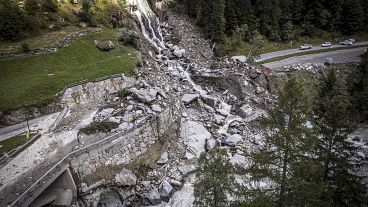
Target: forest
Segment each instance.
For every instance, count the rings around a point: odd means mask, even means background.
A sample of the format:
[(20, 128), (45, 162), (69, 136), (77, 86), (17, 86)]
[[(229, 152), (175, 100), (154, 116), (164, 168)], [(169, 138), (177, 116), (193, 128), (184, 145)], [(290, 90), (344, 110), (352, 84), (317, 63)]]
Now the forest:
[(190, 16), (195, 19), (196, 23), (202, 27), (207, 37), (216, 42), (223, 42), (226, 35), (232, 35), (236, 30), (240, 28), (245, 32), (244, 39), (250, 39), (255, 32), (258, 32), (272, 41), (290, 41), (295, 39), (300, 36), (317, 36), (323, 33), (342, 34), (353, 34), (357, 32), (367, 31), (368, 23), (368, 1), (364, 0), (337, 0), (333, 1), (325, 0), (177, 0), (181, 8)]

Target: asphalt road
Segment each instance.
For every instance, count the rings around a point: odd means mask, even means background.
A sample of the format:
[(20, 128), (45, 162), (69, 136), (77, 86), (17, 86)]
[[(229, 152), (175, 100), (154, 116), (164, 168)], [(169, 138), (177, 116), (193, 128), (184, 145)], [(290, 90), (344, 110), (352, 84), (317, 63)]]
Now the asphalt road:
[(337, 63), (356, 62), (360, 61), (360, 57), (358, 56), (362, 53), (363, 49), (364, 48), (356, 48), (352, 49), (349, 49), (320, 53), (308, 55), (297, 56), (274, 62), (264, 64), (264, 66), (268, 67), (275, 70), (280, 69), (281, 69), (285, 66), (290, 66), (295, 64), (316, 63), (324, 63), (325, 59), (329, 57), (333, 59), (333, 63)]
[[(288, 50), (277, 51), (275, 52), (263, 54), (260, 57), (260, 59), (257, 59), (256, 62), (260, 62), (266, 60), (278, 57), (280, 57), (295, 54), (302, 53), (307, 51), (324, 50), (324, 49), (337, 48), (351, 47), (351, 46), (337, 45), (332, 45), (332, 47), (326, 47), (316, 46), (311, 49), (307, 50), (292, 49)], [(368, 41), (363, 41), (365, 42), (358, 42), (353, 44), (352, 46), (360, 46), (364, 46), (368, 45)]]

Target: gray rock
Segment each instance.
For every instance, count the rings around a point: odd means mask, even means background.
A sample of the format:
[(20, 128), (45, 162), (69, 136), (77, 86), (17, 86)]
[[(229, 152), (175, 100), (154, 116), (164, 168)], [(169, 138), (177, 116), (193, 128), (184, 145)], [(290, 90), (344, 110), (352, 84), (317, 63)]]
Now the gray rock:
[(265, 75), (262, 74), (253, 81), (256, 82), (260, 87), (264, 88), (268, 88), (269, 83)]
[(253, 114), (253, 110), (251, 105), (250, 104), (246, 104), (242, 106), (239, 110), (239, 114), (242, 118), (246, 118), (251, 116)]
[(214, 96), (210, 95), (201, 95), (201, 97), (204, 103), (214, 108), (215, 108), (218, 102), (218, 98)]
[(186, 53), (185, 49), (176, 49), (178, 50), (174, 50), (173, 55), (174, 55), (179, 58), (182, 58), (185, 54)]
[(146, 103), (150, 103), (156, 100), (156, 96), (158, 92), (157, 90), (151, 88), (147, 89), (141, 89), (139, 90), (135, 88), (133, 88), (129, 90), (135, 98), (142, 102)]
[(136, 176), (132, 173), (132, 171), (125, 169), (124, 168), (121, 172), (115, 175), (115, 184), (119, 186), (131, 186), (136, 185), (136, 180), (137, 180)]
[(181, 137), (184, 141), (184, 143), (187, 147), (186, 157), (187, 159), (191, 159), (195, 157), (199, 157), (201, 153), (205, 151), (205, 144), (206, 140), (211, 138), (213, 136), (208, 131), (203, 125), (204, 124), (192, 121), (182, 121), (180, 131), (180, 135)]
[(119, 128), (119, 131), (126, 131), (130, 129), (134, 126), (132, 123), (128, 122), (124, 122), (120, 124), (118, 128)]
[(168, 158), (168, 152), (163, 152), (160, 157), (159, 160), (156, 161), (157, 164), (166, 164), (167, 163), (169, 159)]
[(181, 101), (186, 104), (188, 104), (198, 99), (199, 95), (198, 97), (198, 94), (186, 94), (182, 97)]
[(225, 117), (217, 114), (215, 114), (214, 117), (214, 122), (219, 125), (223, 125), (224, 123)]
[(260, 94), (265, 92), (265, 89), (261, 87), (257, 87), (255, 92), (256, 94)]
[(103, 51), (110, 51), (116, 48), (115, 47), (115, 46), (113, 42), (108, 40), (109, 41), (102, 40), (104, 41), (101, 41), (95, 40), (96, 47), (100, 50)]
[(162, 108), (158, 105), (154, 104), (156, 105), (152, 105), (151, 107), (153, 111), (158, 112), (162, 112)]
[(157, 188), (153, 188), (155, 189), (151, 189), (146, 195), (147, 200), (153, 205), (157, 205), (161, 203), (161, 200), (160, 195)]
[(232, 59), (233, 61), (238, 62), (238, 61), (242, 63), (245, 63), (247, 61), (247, 57), (243, 56), (233, 56)]
[(87, 27), (87, 23), (83, 22), (80, 22), (79, 25), (80, 27), (85, 28)]
[(107, 108), (105, 109), (104, 109), (98, 114), (102, 117), (107, 117), (111, 116), (111, 115), (114, 110), (113, 108)]
[(168, 198), (172, 195), (173, 189), (173, 188), (169, 182), (165, 180), (160, 184), (160, 185), (158, 190), (161, 197), (162, 198)]
[(249, 163), (247, 162), (245, 157), (244, 156), (237, 153), (230, 159), (230, 163), (232, 163), (234, 165), (241, 166), (239, 167), (247, 168), (249, 165)]
[(235, 134), (231, 135), (225, 140), (226, 144), (232, 147), (234, 147), (241, 142), (242, 142), (242, 136), (238, 134)]
[(109, 122), (120, 123), (120, 119), (119, 119), (115, 117), (109, 117)]
[(206, 142), (206, 146), (205, 144), (206, 150), (210, 150), (215, 148), (216, 147), (218, 143), (217, 144), (217, 140), (210, 138), (212, 139), (207, 139)]
[(188, 175), (188, 174), (196, 171), (197, 170), (196, 166), (192, 165), (184, 165), (186, 166), (182, 166), (178, 167), (178, 169), (182, 174), (184, 176)]

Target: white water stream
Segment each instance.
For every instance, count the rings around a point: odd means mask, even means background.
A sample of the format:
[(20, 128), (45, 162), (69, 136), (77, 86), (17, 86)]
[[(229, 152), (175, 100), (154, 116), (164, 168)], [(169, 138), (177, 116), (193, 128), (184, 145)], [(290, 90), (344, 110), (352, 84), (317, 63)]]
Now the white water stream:
[(140, 22), (142, 32), (146, 38), (147, 39), (159, 50), (165, 48), (165, 44), (164, 43), (159, 21), (155, 14), (151, 9), (147, 1), (148, 0), (127, 0), (128, 5), (131, 7), (131, 13), (135, 14)]

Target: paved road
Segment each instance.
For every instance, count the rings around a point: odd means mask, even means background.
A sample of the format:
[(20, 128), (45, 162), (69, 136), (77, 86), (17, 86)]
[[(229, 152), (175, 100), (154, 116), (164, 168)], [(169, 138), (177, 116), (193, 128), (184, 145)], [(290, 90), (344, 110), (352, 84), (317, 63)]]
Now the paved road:
[[(294, 54), (301, 53), (308, 51), (322, 50), (324, 49), (337, 48), (352, 47), (350, 46), (338, 45), (334, 45), (331, 47), (327, 47), (327, 48), (319, 46), (313, 47), (312, 49), (306, 50), (293, 49), (287, 50), (278, 51), (270, 53), (262, 54), (260, 57), (260, 59), (256, 60), (256, 62), (260, 62), (266, 60), (278, 57), (280, 57)], [(365, 42), (358, 42), (353, 44), (352, 46), (364, 46), (368, 45), (368, 41), (363, 41)]]
[[(0, 129), (0, 141), (7, 139), (20, 134), (26, 131), (27, 129), (27, 123), (25, 122), (19, 124), (7, 127), (1, 128)], [(32, 130), (36, 130), (40, 128), (47, 128), (49, 124), (53, 124), (52, 123), (55, 119), (59, 113), (60, 112), (48, 115), (31, 120), (28, 122), (31, 129)]]
[(334, 51), (322, 53), (307, 55), (293, 57), (278, 61), (264, 64), (265, 66), (275, 70), (284, 68), (282, 67), (285, 66), (290, 66), (295, 64), (316, 63), (324, 63), (325, 59), (328, 57), (332, 57), (334, 63), (356, 62), (361, 60), (360, 59), (359, 55), (362, 53), (363, 49), (361, 48), (353, 48), (355, 49), (350, 49)]

